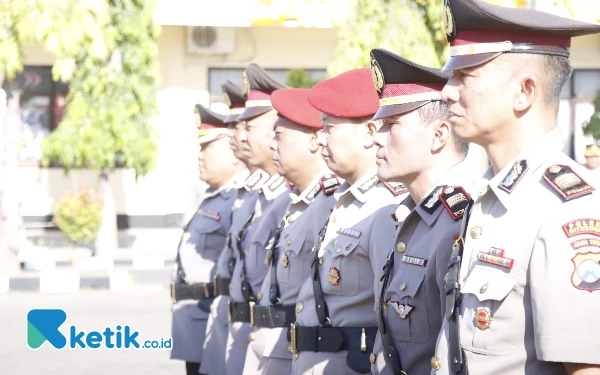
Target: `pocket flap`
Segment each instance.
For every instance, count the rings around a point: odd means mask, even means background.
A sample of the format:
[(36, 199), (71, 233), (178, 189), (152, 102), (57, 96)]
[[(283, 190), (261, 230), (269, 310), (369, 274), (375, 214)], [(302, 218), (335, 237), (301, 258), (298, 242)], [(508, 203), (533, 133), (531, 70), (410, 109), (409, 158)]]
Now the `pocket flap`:
[(193, 228), (199, 233), (210, 233), (215, 232), (222, 228), (222, 226), (220, 222), (208, 219), (204, 219), (200, 224)]
[(359, 246), (360, 240), (346, 236), (337, 236), (329, 241), (326, 246), (326, 248), (331, 254), (333, 258), (341, 256), (346, 256), (350, 254)]
[(256, 243), (260, 244), (260, 247), (265, 248), (266, 248), (270, 241), (272, 241), (272, 234), (270, 230), (260, 230), (260, 227), (258, 231), (258, 232), (255, 233), (253, 239), (252, 238), (252, 243)]
[(394, 286), (392, 288), (388, 288), (391, 292), (397, 296), (397, 297), (390, 297), (393, 299), (398, 298), (400, 302), (402, 298), (407, 297), (414, 298), (423, 282), (425, 276), (423, 272), (420, 272), (420, 275), (406, 275), (402, 278), (400, 278), (399, 283), (394, 283)]
[(297, 231), (289, 232), (283, 234), (280, 238), (277, 246), (279, 254), (283, 254), (289, 251), (293, 252), (296, 256), (300, 252), (304, 244), (306, 237), (306, 232), (302, 231)]
[(516, 285), (516, 278), (499, 270), (497, 270), (480, 266), (475, 266), (468, 276), (462, 291), (464, 293), (469, 293), (475, 295), (479, 301), (490, 300), (502, 301)]

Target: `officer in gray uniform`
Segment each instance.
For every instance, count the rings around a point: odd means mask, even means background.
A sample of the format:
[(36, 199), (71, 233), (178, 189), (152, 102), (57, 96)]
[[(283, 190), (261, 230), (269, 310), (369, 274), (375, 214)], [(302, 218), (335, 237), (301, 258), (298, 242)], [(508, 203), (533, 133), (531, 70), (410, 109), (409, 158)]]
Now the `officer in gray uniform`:
[(435, 356), (431, 359), (432, 374), (600, 374), (600, 325), (594, 323), (600, 309), (600, 196), (595, 185), (589, 183), (587, 170), (563, 154), (563, 140), (556, 124), (562, 86), (570, 77), (569, 48), (571, 37), (600, 32), (600, 25), (589, 24), (528, 9), (512, 9), (491, 5), (479, 0), (448, 0), (445, 5), (446, 32), (450, 45), (450, 58), (443, 70), (452, 70), (454, 74), (442, 91), (442, 98), (451, 105), (449, 121), (458, 137), (481, 145), (486, 150), (491, 166), (471, 195), (474, 201), (471, 210), (466, 208), (460, 237), (453, 246), (446, 287), (446, 314)]
[(195, 105), (196, 124), (198, 128), (200, 151), (198, 156), (200, 179), (209, 185), (202, 203), (186, 227), (179, 244), (175, 269), (171, 286), (172, 310), (172, 330), (173, 346), (170, 358), (185, 360), (188, 374), (198, 374), (202, 355), (202, 348), (210, 304), (215, 296), (213, 283), (214, 267), (223, 247), (230, 224), (230, 212), (236, 198), (236, 185), (247, 177), (248, 173), (243, 165), (234, 155), (229, 145), (230, 132), (223, 121), (225, 117), (211, 111), (200, 105)]
[[(455, 138), (447, 121), (448, 105), (441, 101), (441, 90), (449, 77), (439, 70), (422, 66), (382, 49), (371, 50), (371, 68), (380, 99), (380, 108), (373, 118), (383, 120), (383, 125), (376, 134), (378, 175), (381, 180), (402, 182), (410, 193), (396, 212), (396, 218), (403, 212), (411, 212), (402, 221), (395, 236), (389, 237), (390, 228), (383, 225), (375, 227), (370, 246), (388, 252), (387, 261), (375, 279), (380, 282), (376, 300), (376, 311), (378, 319), (378, 333), (373, 354), (371, 354), (372, 374), (427, 374), (430, 370), (429, 360), (434, 354), (437, 336), (441, 327), (445, 308), (445, 275), (450, 256), (449, 249), (459, 233), (462, 215), (470, 199), (464, 187), (458, 186), (468, 179), (468, 168), (463, 162), (468, 151), (468, 144)], [(390, 222), (389, 212), (381, 212), (379, 222)]]
[(370, 372), (369, 355), (372, 350), (377, 330), (374, 309), (374, 272), (369, 258), (374, 250), (369, 247), (372, 230), (376, 224), (374, 220), (376, 211), (388, 205), (397, 206), (406, 195), (406, 190), (399, 184), (384, 184), (379, 181), (375, 164), (376, 147), (372, 139), (378, 127), (370, 120), (379, 107), (378, 97), (373, 89), (370, 69), (364, 68), (350, 71), (317, 84), (309, 91), (309, 102), (322, 113), (323, 131), (317, 140), (322, 147), (321, 153), (330, 169), (345, 181), (334, 194), (336, 202), (328, 223), (321, 229), (313, 257), (310, 276), (304, 283), (299, 293), (296, 308), (296, 323), (291, 326), (290, 335), (293, 354), (292, 374), (353, 374)]
[(318, 231), (325, 223), (335, 203), (333, 194), (339, 185), (339, 181), (326, 166), (316, 141), (321, 129), (320, 112), (311, 106), (307, 99), (308, 89), (282, 89), (274, 92), (271, 97), (273, 106), (277, 110), (279, 117), (275, 125), (275, 138), (271, 145), (274, 152), (273, 157), (278, 173), (286, 178), (295, 188), (290, 194), (292, 202), (277, 230), (273, 244), (267, 254), (265, 261), (269, 268), (257, 298), (257, 303), (251, 307), (251, 323), (254, 327), (254, 339), (249, 345), (243, 374), (289, 374), (292, 366), (292, 355), (288, 349), (287, 333), (291, 323), (295, 322), (295, 304), (302, 282), (309, 277), (311, 263), (314, 256), (314, 247)]
[(237, 187), (237, 197), (234, 203), (231, 214), (231, 224), (225, 247), (222, 251), (217, 263), (214, 282), (216, 297), (213, 302), (207, 324), (206, 333), (203, 346), (204, 350), (200, 372), (211, 375), (225, 373), (225, 354), (228, 332), (228, 317), (227, 308), (229, 300), (229, 285), (232, 271), (235, 264), (235, 250), (232, 245), (231, 236), (237, 237), (248, 220), (250, 213), (245, 213), (249, 216), (245, 218), (239, 208), (246, 203), (248, 207), (254, 207), (258, 195), (256, 191), (269, 177), (267, 173), (248, 164), (246, 155), (243, 150), (243, 146), (239, 139), (240, 134), (246, 123), (237, 121), (245, 106), (245, 96), (241, 93), (241, 88), (230, 81), (226, 81), (222, 86), (224, 99), (230, 108), (230, 114), (224, 120), (232, 134), (230, 138), (230, 146), (235, 156), (253, 173), (246, 181), (242, 181)]
[(250, 64), (245, 70), (242, 91), (246, 96), (246, 108), (238, 119), (247, 123), (240, 136), (244, 142), (243, 146), (250, 164), (268, 173), (270, 177), (262, 186), (255, 206), (246, 211), (250, 216), (244, 237), (231, 240), (236, 251), (236, 260), (232, 275), (230, 287), (229, 317), (230, 322), (226, 353), (226, 374), (238, 374), (242, 373), (251, 331), (250, 322), (250, 304), (255, 302), (267, 270), (264, 259), (273, 242), (275, 232), (284, 213), (290, 203), (289, 188), (284, 178), (276, 173), (276, 168), (272, 159), (273, 154), (270, 144), (274, 136), (273, 127), (278, 115), (271, 105), (270, 94), (283, 86), (274, 80), (261, 68), (255, 64)]

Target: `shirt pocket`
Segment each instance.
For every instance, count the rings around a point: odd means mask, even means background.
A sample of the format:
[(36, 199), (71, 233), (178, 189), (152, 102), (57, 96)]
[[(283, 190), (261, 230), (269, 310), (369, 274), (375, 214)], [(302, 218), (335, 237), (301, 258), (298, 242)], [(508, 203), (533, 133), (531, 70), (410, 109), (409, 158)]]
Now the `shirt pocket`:
[(192, 230), (190, 241), (194, 241), (196, 247), (196, 251), (204, 258), (210, 260), (217, 261), (221, 251), (225, 244), (225, 232), (220, 222), (208, 220)]
[(430, 337), (429, 328), (428, 311), (426, 291), (423, 285), (425, 276), (423, 270), (413, 270), (410, 268), (406, 267), (396, 274), (399, 276), (391, 283), (385, 296), (385, 301), (387, 302), (386, 315), (386, 320), (388, 328), (394, 341), (410, 342), (415, 343), (425, 343)]
[(471, 337), (463, 334), (462, 341), (467, 348), (471, 347), (473, 351), (493, 355), (509, 355), (525, 338), (525, 330), (526, 312), (523, 305), (523, 301), (516, 289), (517, 280), (516, 276), (487, 266), (476, 265), (467, 277), (462, 289), (464, 314), (460, 325), (466, 326), (467, 330), (460, 330), (464, 332), (472, 332)]
[(272, 236), (271, 231), (267, 230), (262, 230), (255, 233), (250, 246), (250, 249), (246, 249), (245, 257), (246, 257), (245, 263), (246, 267), (246, 271), (248, 275), (257, 275), (262, 274), (262, 278), (266, 275), (267, 266), (265, 262), (268, 253), (267, 250), (271, 248), (273, 239)]
[(282, 284), (297, 284), (303, 281), (310, 276), (310, 267), (312, 258), (308, 251), (302, 252), (303, 247), (306, 241), (306, 232), (300, 231), (294, 231), (285, 235), (279, 242), (277, 252), (278, 250), (277, 280)]
[[(331, 240), (326, 246), (326, 250), (331, 258), (327, 266), (320, 270), (320, 275), (324, 293), (328, 294), (348, 296), (356, 295), (360, 291), (359, 256), (359, 248), (360, 240), (357, 238), (353, 238), (345, 236), (340, 236)], [(372, 283), (372, 279), (364, 282)]]

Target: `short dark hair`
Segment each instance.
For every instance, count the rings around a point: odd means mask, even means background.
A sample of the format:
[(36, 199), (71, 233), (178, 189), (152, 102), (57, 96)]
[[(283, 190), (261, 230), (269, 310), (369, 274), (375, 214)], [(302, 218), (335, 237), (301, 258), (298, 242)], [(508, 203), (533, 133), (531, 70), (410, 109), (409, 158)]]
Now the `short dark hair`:
[[(436, 120), (447, 121), (449, 113), (449, 104), (438, 99), (437, 101), (433, 101), (418, 108), (417, 111), (419, 115), (419, 121), (420, 125), (427, 125)], [(460, 155), (466, 156), (469, 149), (469, 143), (458, 139), (455, 134), (451, 126), (450, 125), (451, 135), (455, 145), (455, 149)]]

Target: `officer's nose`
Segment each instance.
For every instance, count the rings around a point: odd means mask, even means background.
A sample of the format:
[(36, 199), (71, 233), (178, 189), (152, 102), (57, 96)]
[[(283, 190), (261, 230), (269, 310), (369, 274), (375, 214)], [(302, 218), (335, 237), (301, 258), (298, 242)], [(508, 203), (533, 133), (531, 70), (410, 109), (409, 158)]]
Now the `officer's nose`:
[(239, 141), (242, 142), (247, 142), (247, 133), (245, 129), (241, 129), (243, 130), (239, 130)]
[(317, 136), (316, 141), (319, 146), (325, 147), (327, 146), (327, 142), (325, 134), (321, 130)]
[(374, 134), (373, 141), (374, 139), (374, 144), (379, 148), (383, 147), (385, 145), (385, 141), (386, 133), (380, 132), (382, 131), (378, 131)]
[(460, 99), (460, 95), (458, 89), (457, 79), (454, 75), (447, 83), (444, 87), (442, 91), (442, 100), (450, 104), (457, 103)]
[(276, 151), (277, 151), (278, 146), (278, 142), (277, 142), (274, 137), (270, 142), (270, 146), (269, 144), (271, 150)]

